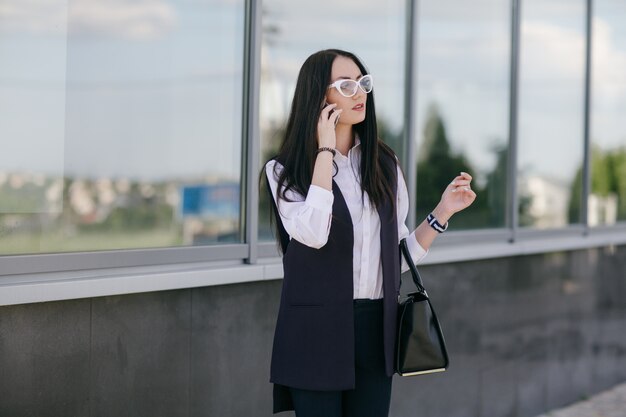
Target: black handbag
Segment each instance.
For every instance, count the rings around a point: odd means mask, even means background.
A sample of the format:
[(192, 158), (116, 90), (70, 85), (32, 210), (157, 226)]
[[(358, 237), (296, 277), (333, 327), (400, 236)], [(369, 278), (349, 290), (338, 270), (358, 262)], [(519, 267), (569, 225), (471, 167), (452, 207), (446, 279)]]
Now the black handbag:
[(444, 371), (449, 367), (449, 361), (444, 338), (438, 319), (423, 284), (420, 276), (408, 250), (406, 239), (402, 239), (400, 243), (401, 254), (409, 265), (412, 277), (418, 291), (407, 294), (407, 298), (402, 301), (398, 300), (398, 318), (395, 372), (402, 376), (411, 376)]

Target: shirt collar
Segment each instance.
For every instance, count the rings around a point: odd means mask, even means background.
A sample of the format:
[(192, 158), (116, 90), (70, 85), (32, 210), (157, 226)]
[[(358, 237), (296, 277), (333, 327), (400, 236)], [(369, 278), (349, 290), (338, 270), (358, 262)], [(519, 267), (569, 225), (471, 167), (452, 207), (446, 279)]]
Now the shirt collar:
[(361, 142), (358, 133), (355, 132), (355, 134), (354, 145), (348, 150), (348, 154), (345, 156), (339, 152), (336, 152), (335, 157), (336, 159), (344, 158), (346, 159), (350, 157), (352, 153), (356, 151), (358, 147), (360, 150), (360, 144)]

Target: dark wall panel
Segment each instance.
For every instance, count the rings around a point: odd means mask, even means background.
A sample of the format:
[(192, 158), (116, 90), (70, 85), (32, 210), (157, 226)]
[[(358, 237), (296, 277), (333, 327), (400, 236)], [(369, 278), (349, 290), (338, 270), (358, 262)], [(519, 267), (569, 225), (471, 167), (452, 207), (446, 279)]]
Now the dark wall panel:
[(97, 298), (93, 298), (92, 341), (92, 411), (91, 416), (129, 417), (148, 416), (176, 417), (189, 415), (190, 321), (190, 290), (180, 290)]
[[(256, 417), (271, 416), (270, 354), (282, 280), (275, 280), (181, 290), (5, 307), (0, 308), (0, 416), (203, 416)], [(531, 417), (579, 399), (626, 380), (626, 246), (426, 266), (420, 268), (443, 325), (451, 356), (451, 368), (445, 373), (410, 378), (394, 377), (390, 417)], [(413, 290), (410, 278), (404, 276), (403, 293)], [(291, 411), (280, 416), (294, 417)]]
[(193, 289), (192, 365), (191, 417), (232, 416), (260, 416), (267, 415), (267, 410), (271, 410), (271, 386), (269, 382), (269, 369), (273, 334), (282, 281), (248, 283), (246, 284)]
[(15, 417), (31, 417), (89, 416), (89, 388), (90, 356), (89, 348), (90, 326), (90, 300), (72, 300), (61, 302), (32, 304), (0, 307), (0, 416)]

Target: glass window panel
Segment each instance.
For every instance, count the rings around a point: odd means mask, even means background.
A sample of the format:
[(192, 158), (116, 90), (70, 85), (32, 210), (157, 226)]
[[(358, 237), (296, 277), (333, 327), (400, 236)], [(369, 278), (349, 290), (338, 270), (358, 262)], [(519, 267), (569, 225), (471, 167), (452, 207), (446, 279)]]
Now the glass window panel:
[(505, 227), (508, 144), (510, 48), (510, 2), (497, 0), (482, 0), (470, 2), (459, 0), (426, 0), (420, 2), (418, 16), (418, 49), (417, 88), (418, 102), (416, 110), (417, 130), (416, 142), (417, 162), (416, 218), (418, 225), (436, 205), (449, 182), (463, 170), (473, 176), (472, 187), (478, 195), (476, 201), (454, 220), (454, 229)]
[(519, 78), (518, 153), (518, 200), (519, 225), (536, 228), (554, 228), (580, 222), (581, 193), (584, 140), (583, 134), (585, 50), (585, 2), (581, 0), (524, 0), (522, 5), (521, 28), (521, 42)]
[(623, 123), (626, 112), (626, 25), (626, 3), (622, 0), (595, 0), (594, 5), (592, 63), (591, 136), (591, 191), (588, 201), (588, 221), (591, 226), (613, 223), (626, 220), (626, 131)]
[(5, 0), (0, 10), (0, 137), (7, 152), (0, 152), (0, 254), (78, 251), (193, 245), (240, 241), (240, 194), (244, 0), (150, 0), (139, 2), (128, 0), (32, 0)]
[[(283, 0), (263, 0), (260, 107), (261, 151), (261, 165), (278, 151), (292, 99), (299, 69), (308, 56), (317, 51), (328, 48), (338, 48), (352, 52), (360, 58), (373, 76), (379, 132), (383, 140), (393, 148), (398, 156), (402, 159), (402, 145), (405, 84), (404, 79), (406, 36), (406, 2), (402, 0), (390, 0), (383, 4), (375, 0), (337, 2), (329, 0), (298, 2)], [(259, 240), (274, 240), (269, 223), (269, 200), (264, 185), (260, 191), (259, 220)]]

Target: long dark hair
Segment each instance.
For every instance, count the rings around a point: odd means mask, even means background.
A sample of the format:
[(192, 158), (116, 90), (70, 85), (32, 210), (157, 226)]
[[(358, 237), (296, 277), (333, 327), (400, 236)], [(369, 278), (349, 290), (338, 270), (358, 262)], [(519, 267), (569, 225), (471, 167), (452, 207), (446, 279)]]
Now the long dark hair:
[[(285, 194), (288, 190), (292, 190), (303, 196), (307, 195), (312, 179), (317, 147), (317, 126), (326, 92), (331, 80), (332, 64), (338, 55), (352, 59), (359, 68), (363, 76), (369, 73), (358, 57), (349, 52), (337, 49), (327, 49), (315, 53), (308, 57), (300, 69), (283, 142), (277, 155), (272, 158), (277, 160), (284, 168), (278, 176), (278, 189), (277, 200), (283, 199), (289, 201)], [(382, 162), (380, 158), (389, 157), (396, 159), (393, 151), (378, 138), (377, 126), (374, 102), (374, 89), (366, 97), (366, 115), (364, 121), (353, 126), (354, 132), (359, 135), (361, 148), (360, 179), (362, 197), (366, 191), (372, 204), (377, 207), (386, 199), (390, 200), (395, 210), (395, 192), (392, 188), (392, 180), (395, 176), (395, 172), (388, 172), (390, 165)]]

